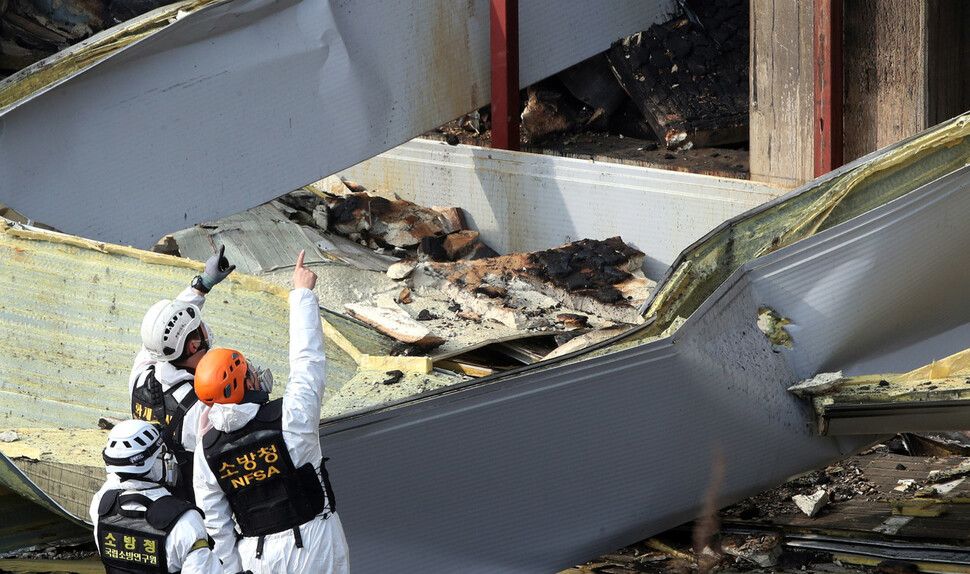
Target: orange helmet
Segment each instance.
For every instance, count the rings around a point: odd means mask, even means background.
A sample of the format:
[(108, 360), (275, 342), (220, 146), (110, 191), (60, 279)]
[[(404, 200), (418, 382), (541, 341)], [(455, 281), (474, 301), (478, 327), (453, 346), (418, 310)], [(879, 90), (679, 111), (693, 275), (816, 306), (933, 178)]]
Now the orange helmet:
[(245, 393), (245, 379), (247, 371), (247, 363), (240, 352), (228, 349), (219, 348), (209, 350), (198, 363), (195, 372), (194, 388), (199, 399), (210, 407), (213, 403), (236, 404), (241, 402)]

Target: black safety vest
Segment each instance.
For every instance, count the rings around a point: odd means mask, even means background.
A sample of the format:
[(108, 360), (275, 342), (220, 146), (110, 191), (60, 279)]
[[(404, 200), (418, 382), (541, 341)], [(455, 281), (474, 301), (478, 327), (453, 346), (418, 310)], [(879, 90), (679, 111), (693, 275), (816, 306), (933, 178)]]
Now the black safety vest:
[[(242, 534), (248, 537), (261, 536), (291, 529), (298, 535), (299, 526), (309, 521), (329, 507), (330, 512), (335, 511), (335, 502), (323, 460), (320, 465), (320, 479), (311, 463), (295, 468), (284, 441), (282, 430), (282, 399), (276, 399), (261, 406), (253, 420), (237, 431), (226, 433), (212, 429), (205, 434), (203, 441), (205, 459), (226, 496)], [(321, 485), (321, 478), (326, 487)]]
[[(166, 392), (155, 377), (155, 365), (150, 365), (144, 378), (144, 384), (134, 386), (131, 398), (132, 417), (159, 425), (163, 439), (168, 449), (175, 457), (179, 471), (179, 480), (177, 485), (167, 485), (175, 496), (194, 502), (194, 492), (192, 486), (192, 478), (194, 461), (192, 452), (185, 450), (181, 440), (184, 415), (199, 401), (194, 389), (190, 389), (181, 402), (175, 399), (174, 393), (181, 385), (172, 385)], [(191, 380), (183, 383), (191, 386)]]
[[(165, 496), (153, 501), (145, 495), (137, 493), (122, 494), (123, 490), (106, 491), (99, 504), (99, 517), (97, 533), (97, 546), (107, 574), (167, 574), (168, 568), (165, 547), (166, 538), (182, 515), (195, 507), (189, 502), (173, 496)], [(146, 507), (146, 510), (125, 510), (121, 505), (136, 502)]]

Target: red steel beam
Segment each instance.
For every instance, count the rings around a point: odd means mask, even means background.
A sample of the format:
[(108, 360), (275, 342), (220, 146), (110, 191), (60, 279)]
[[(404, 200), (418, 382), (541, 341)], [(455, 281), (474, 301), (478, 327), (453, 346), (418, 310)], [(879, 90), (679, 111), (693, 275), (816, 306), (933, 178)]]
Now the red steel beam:
[(814, 142), (814, 173), (817, 177), (839, 167), (844, 164), (843, 85), (843, 0), (814, 0), (814, 122), (813, 126)]
[(519, 88), (518, 0), (490, 0), (491, 89), (491, 106), (492, 126), (491, 139), (493, 148), (519, 151), (520, 113)]

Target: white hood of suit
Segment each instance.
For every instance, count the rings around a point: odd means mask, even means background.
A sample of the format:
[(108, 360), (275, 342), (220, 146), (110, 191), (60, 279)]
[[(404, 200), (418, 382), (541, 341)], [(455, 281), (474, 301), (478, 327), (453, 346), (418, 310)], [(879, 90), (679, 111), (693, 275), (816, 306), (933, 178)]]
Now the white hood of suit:
[(240, 429), (255, 417), (261, 405), (255, 403), (233, 404), (224, 404), (216, 403), (211, 406), (208, 415), (209, 422), (215, 429), (225, 432), (232, 432)]

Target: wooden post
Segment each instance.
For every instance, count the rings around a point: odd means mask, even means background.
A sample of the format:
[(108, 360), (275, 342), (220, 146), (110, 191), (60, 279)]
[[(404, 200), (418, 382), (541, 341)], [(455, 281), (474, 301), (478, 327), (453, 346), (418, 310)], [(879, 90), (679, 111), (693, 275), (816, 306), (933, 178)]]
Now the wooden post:
[(794, 188), (814, 178), (814, 58), (812, 49), (814, 33), (814, 2), (778, 2), (774, 0), (751, 0), (750, 113), (750, 171), (752, 180)]
[(814, 42), (814, 173), (816, 178), (844, 164), (843, 86), (843, 0), (815, 0), (814, 21), (815, 27)]
[(519, 151), (519, 128), (520, 124), (519, 95), (518, 0), (490, 0), (491, 86), (492, 148)]

